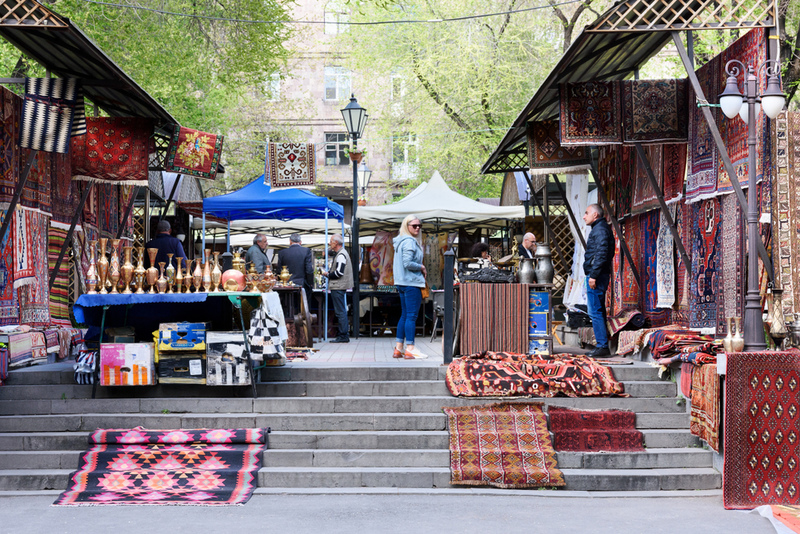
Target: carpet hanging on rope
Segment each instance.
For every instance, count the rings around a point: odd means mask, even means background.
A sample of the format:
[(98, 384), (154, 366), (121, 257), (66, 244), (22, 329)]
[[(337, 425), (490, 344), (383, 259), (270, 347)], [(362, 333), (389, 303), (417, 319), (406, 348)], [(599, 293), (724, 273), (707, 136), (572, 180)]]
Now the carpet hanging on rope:
[(174, 125), (172, 136), (168, 147), (165, 167), (167, 171), (212, 180), (216, 178), (223, 145), (224, 136), (200, 131)]
[(153, 505), (236, 505), (247, 502), (256, 486), (257, 471), (261, 466), (261, 454), (267, 446), (269, 429), (256, 428), (246, 429), (148, 430), (138, 426), (132, 429), (112, 430), (98, 429), (89, 436), (89, 449), (82, 455), (80, 468), (70, 476), (70, 486), (54, 504), (75, 506), (144, 504)]
[(635, 428), (636, 416), (634, 412), (619, 410), (599, 410), (595, 411), (577, 410), (556, 406), (549, 406), (548, 411), (550, 429), (553, 435), (553, 445), (555, 450), (560, 451), (608, 452), (631, 451), (644, 451), (643, 434)]
[(476, 406), (442, 408), (448, 417), (450, 449), (451, 485), (488, 485), (503, 488), (556, 487), (566, 485), (563, 476), (558, 468), (541, 403), (498, 403)]
[(313, 143), (269, 143), (268, 147), (269, 159), (269, 170), (272, 188), (293, 187), (314, 187), (316, 174), (316, 157)]

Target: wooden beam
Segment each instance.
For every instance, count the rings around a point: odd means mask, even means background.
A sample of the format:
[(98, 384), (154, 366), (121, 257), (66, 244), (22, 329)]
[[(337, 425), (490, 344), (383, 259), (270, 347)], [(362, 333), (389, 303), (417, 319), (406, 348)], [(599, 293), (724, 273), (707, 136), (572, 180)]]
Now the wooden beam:
[[(534, 192), (531, 197), (542, 215), (546, 231), (550, 234), (552, 234), (549, 217), (545, 211), (536, 194)], [(557, 241), (554, 235), (552, 241), (560, 258), (563, 270), (567, 273), (571, 273), (566, 261), (566, 259), (558, 241)], [(527, 171), (524, 171), (524, 175), (529, 187), (533, 190), (533, 184)]]

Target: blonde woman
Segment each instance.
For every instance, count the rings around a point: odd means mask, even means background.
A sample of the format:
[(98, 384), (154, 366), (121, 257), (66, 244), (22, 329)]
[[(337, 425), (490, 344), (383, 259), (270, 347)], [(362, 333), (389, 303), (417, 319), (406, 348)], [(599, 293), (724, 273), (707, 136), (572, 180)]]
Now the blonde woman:
[[(392, 356), (396, 358), (413, 359), (423, 359), (428, 357), (416, 348), (414, 343), (416, 323), (422, 299), (421, 292), (425, 286), (426, 270), (423, 264), (423, 252), (421, 239), (422, 229), (422, 224), (419, 218), (411, 213), (402, 221), (398, 236), (394, 238), (394, 252), (393, 269), (394, 281), (400, 296), (402, 312), (397, 328), (396, 345)], [(405, 351), (403, 345), (405, 341)]]

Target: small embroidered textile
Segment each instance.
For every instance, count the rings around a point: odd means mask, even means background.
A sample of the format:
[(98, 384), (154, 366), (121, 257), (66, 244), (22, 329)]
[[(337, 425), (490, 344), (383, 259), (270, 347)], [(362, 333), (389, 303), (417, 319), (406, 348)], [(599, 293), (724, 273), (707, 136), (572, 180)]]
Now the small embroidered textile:
[(691, 394), (690, 429), (692, 434), (707, 442), (713, 450), (719, 452), (719, 430), (721, 417), (720, 408), (720, 378), (717, 372), (717, 364), (706, 364), (694, 369), (692, 380)]
[(76, 103), (78, 83), (75, 78), (26, 78), (19, 142), (19, 147), (48, 152), (68, 153), (69, 143)]
[(688, 129), (688, 86), (686, 79), (667, 79), (663, 80), (631, 80), (622, 82), (623, 108), (623, 141), (632, 143), (639, 142), (651, 143), (656, 142), (683, 142), (687, 141)]
[(148, 186), (148, 168), (150, 147), (153, 128), (151, 119), (116, 117), (88, 117), (86, 121), (86, 135), (74, 137), (71, 142), (71, 156), (72, 174), (77, 179)]
[(579, 146), (562, 146), (559, 140), (559, 122), (555, 120), (546, 120), (532, 123), (528, 130), (528, 157), (531, 175), (553, 174), (585, 171), (591, 167), (590, 149)]
[(560, 142), (562, 146), (577, 145), (620, 144), (622, 140), (620, 85), (619, 81), (590, 81), (592, 82), (569, 83), (560, 85)]
[(165, 166), (167, 171), (209, 179), (215, 179), (223, 145), (224, 136), (216, 134), (207, 133), (175, 125), (171, 140), (168, 148)]
[(269, 155), (270, 186), (274, 188), (291, 187), (311, 187), (315, 186), (316, 166), (314, 143), (269, 143), (268, 149)]

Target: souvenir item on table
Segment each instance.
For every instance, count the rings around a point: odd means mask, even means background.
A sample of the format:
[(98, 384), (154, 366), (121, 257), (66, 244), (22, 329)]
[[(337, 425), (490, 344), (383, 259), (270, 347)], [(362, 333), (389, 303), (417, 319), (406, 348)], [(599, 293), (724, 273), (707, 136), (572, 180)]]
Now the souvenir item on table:
[(732, 352), (732, 346), (733, 334), (732, 323), (733, 317), (726, 317), (727, 333), (723, 341), (723, 346), (726, 353)]
[(156, 293), (155, 288), (159, 273), (155, 263), (155, 260), (158, 252), (158, 248), (148, 248), (147, 251), (148, 251), (150, 266), (146, 272), (146, 279), (147, 283), (150, 287), (148, 293), (152, 294)]
[(109, 280), (111, 284), (111, 294), (118, 294), (117, 285), (121, 277), (119, 255), (118, 251), (119, 241), (118, 239), (111, 239), (111, 245), (112, 249), (109, 264)]
[(183, 258), (178, 256), (176, 259), (177, 263), (177, 267), (175, 271), (174, 282), (175, 280), (175, 292), (180, 293), (182, 292), (183, 282), (184, 282), (183, 271), (181, 265)]
[(769, 333), (773, 340), (776, 350), (781, 350), (783, 345), (783, 340), (787, 337), (788, 333), (785, 322), (783, 310), (783, 300), (782, 298), (783, 290), (775, 288), (773, 288), (773, 310), (771, 323)]
[(96, 241), (93, 239), (90, 243), (89, 258), (89, 267), (86, 274), (86, 279), (85, 281), (87, 289), (87, 294), (95, 294), (97, 293), (96, 289), (98, 284), (98, 273), (96, 255)]
[(202, 272), (203, 292), (210, 292), (212, 288), (211, 269), (210, 265), (211, 259), (210, 257), (211, 253), (211, 249), (205, 249), (203, 268)]
[(535, 279), (535, 274), (533, 264), (535, 258), (519, 258), (519, 268), (517, 272), (517, 278), (519, 283), (524, 284), (530, 284), (534, 283)]
[(247, 283), (247, 292), (256, 292), (258, 283), (259, 275), (255, 269), (254, 265), (251, 264), (250, 269), (246, 277)]
[(191, 288), (193, 283), (193, 278), (191, 268), (191, 262), (187, 257), (186, 273), (185, 271), (184, 279), (185, 293), (190, 293)]
[(127, 246), (123, 247), (124, 253), (124, 261), (121, 270), (121, 278), (123, 282), (123, 294), (131, 294), (130, 284), (133, 278), (134, 271), (134, 267), (131, 261), (133, 247)]
[(164, 270), (165, 262), (159, 262), (159, 276), (157, 280), (156, 279), (156, 284), (157, 290), (159, 294), (165, 294), (167, 287), (167, 280), (164, 275)]
[(285, 264), (282, 268), (281, 272), (279, 275), (279, 277), (281, 281), (281, 285), (286, 286), (290, 285), (291, 274), (288, 270), (287, 266)]
[(233, 292), (240, 291), (244, 291), (245, 287), (245, 276), (237, 269), (230, 269), (221, 274), (220, 282), (225, 291)]
[(165, 166), (167, 171), (209, 179), (215, 179), (223, 144), (223, 136), (190, 129), (175, 125), (167, 153)]
[(213, 254), (214, 258), (214, 265), (213, 269), (211, 273), (211, 279), (213, 287), (215, 292), (221, 292), (220, 284), (222, 273), (221, 268), (220, 270), (219, 255), (220, 253), (215, 251)]
[(536, 277), (537, 283), (542, 284), (552, 284), (554, 276), (554, 269), (551, 258), (549, 244), (545, 243), (537, 243), (535, 255), (537, 262), (534, 272)]
[(134, 277), (137, 289), (135, 294), (144, 294), (144, 283), (147, 271), (144, 267), (144, 248), (139, 246), (138, 251), (138, 260), (136, 268), (134, 270)]
[(203, 273), (201, 267), (201, 259), (195, 259), (195, 268), (192, 274), (192, 279), (193, 285), (195, 289), (195, 293), (200, 291), (202, 285), (203, 277)]
[(266, 293), (271, 291), (276, 284), (277, 280), (268, 265), (263, 275), (260, 275), (257, 284), (257, 291), (261, 293)]
[(732, 352), (741, 352), (744, 347), (744, 340), (742, 334), (743, 334), (741, 326), (741, 317), (735, 317), (736, 332), (731, 342), (731, 348)]
[(246, 263), (242, 257), (239, 251), (234, 251), (234, 256), (232, 262), (232, 267), (242, 273), (242, 275), (246, 275), (245, 267)]
[(175, 268), (172, 263), (172, 257), (175, 255), (172, 253), (167, 253), (168, 260), (166, 264), (165, 275), (167, 282), (167, 293), (173, 293), (173, 287), (175, 280)]
[(107, 294), (106, 285), (109, 267), (109, 262), (106, 256), (106, 246), (108, 239), (106, 238), (100, 238), (99, 258), (97, 261), (97, 267), (99, 279), (100, 294)]

